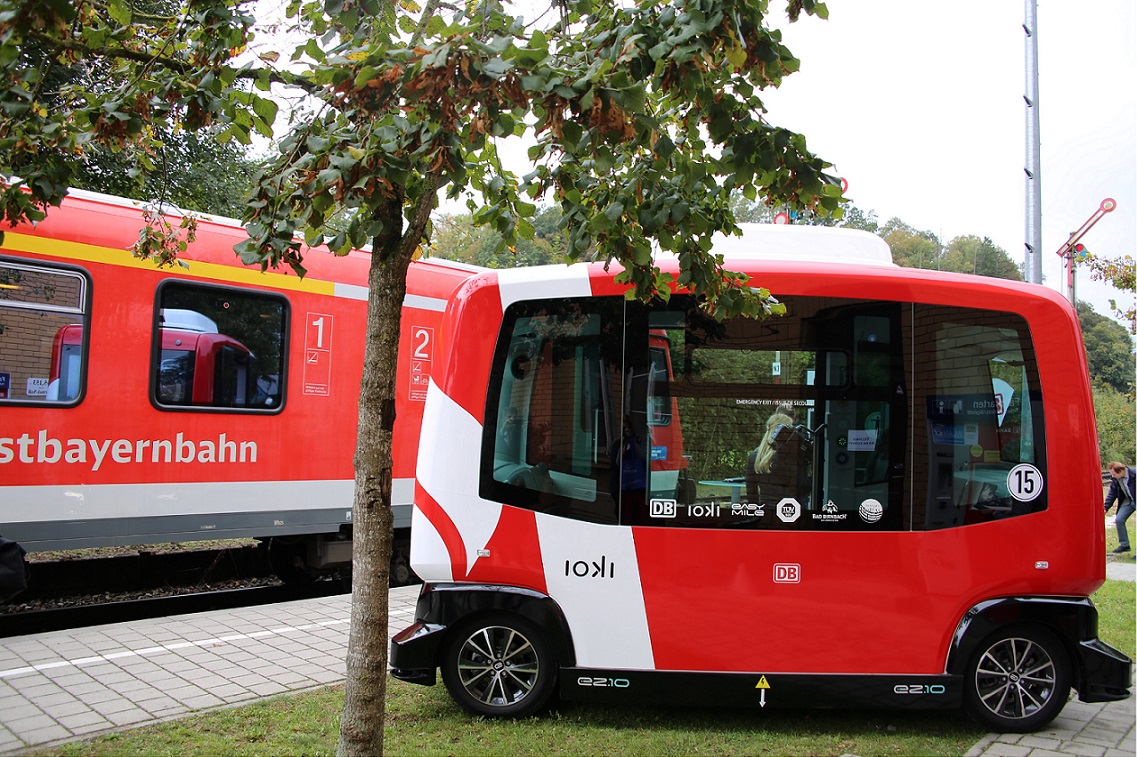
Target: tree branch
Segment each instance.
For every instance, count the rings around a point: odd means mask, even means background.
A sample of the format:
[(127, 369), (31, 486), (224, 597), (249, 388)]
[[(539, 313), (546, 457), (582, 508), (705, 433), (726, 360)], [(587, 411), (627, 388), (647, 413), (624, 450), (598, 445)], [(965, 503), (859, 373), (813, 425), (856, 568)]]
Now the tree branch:
[(437, 206), (437, 193), (445, 182), (444, 176), (440, 171), (426, 175), (425, 180), (426, 188), (420, 197), (411, 215), (408, 227), (403, 236), (401, 253), (405, 256), (412, 254), (419, 245), (431, 214)]
[[(178, 59), (123, 47), (104, 47), (95, 48), (81, 43), (62, 41), (48, 35), (37, 32), (28, 33), (27, 38), (40, 42), (57, 51), (74, 54), (76, 58), (122, 60), (127, 60), (145, 65), (156, 64), (179, 76), (187, 76), (202, 69)], [(311, 95), (317, 95), (322, 91), (320, 87), (300, 75), (269, 69), (234, 69), (236, 79), (247, 81), (256, 81), (261, 71), (268, 70), (270, 83), (299, 88)]]

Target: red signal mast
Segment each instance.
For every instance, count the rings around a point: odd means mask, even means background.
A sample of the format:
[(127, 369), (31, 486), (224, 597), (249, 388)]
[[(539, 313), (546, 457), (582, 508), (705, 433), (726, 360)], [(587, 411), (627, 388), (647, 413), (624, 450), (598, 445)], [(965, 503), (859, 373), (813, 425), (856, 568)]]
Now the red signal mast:
[(1099, 207), (1080, 228), (1071, 233), (1070, 237), (1059, 249), (1056, 254), (1064, 258), (1067, 274), (1067, 296), (1071, 303), (1076, 302), (1075, 270), (1076, 263), (1085, 259), (1088, 251), (1080, 241), (1085, 234), (1107, 213), (1112, 212), (1116, 207), (1116, 201), (1111, 198), (1106, 198), (1100, 203)]

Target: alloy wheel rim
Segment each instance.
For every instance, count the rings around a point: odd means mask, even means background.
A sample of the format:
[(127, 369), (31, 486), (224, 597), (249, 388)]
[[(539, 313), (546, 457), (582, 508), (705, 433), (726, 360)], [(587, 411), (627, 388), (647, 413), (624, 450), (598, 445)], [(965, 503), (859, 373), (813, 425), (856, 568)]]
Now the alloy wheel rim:
[(1054, 695), (1057, 675), (1053, 659), (1041, 645), (1029, 639), (1014, 637), (1000, 641), (988, 649), (980, 660), (975, 673), (975, 686), (981, 702), (992, 713), (1002, 718), (1018, 720), (1034, 715), (1048, 703)]
[(476, 631), (463, 642), (458, 654), (457, 667), (461, 685), (472, 698), (485, 705), (495, 707), (506, 707), (522, 701), (536, 687), (539, 676), (539, 658), (531, 642), (515, 629), (501, 626), (490, 626)]

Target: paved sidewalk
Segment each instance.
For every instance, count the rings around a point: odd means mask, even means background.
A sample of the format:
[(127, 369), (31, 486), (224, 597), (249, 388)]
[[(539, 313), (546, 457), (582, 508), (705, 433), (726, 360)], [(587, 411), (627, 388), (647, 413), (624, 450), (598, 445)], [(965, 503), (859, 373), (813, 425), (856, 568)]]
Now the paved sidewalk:
[(1069, 757), (1076, 754), (1085, 757), (1133, 757), (1137, 752), (1137, 736), (1134, 729), (1137, 711), (1132, 697), (1124, 701), (1104, 704), (1087, 704), (1075, 700), (1068, 703), (1060, 714), (1047, 729), (1031, 734), (988, 734), (966, 753), (965, 757)]
[[(261, 698), (342, 682), (350, 616), (350, 594), (332, 597), (0, 639), (0, 754), (16, 754), (126, 727), (176, 718), (190, 713), (251, 702)], [(412, 623), (419, 586), (409, 586), (391, 590), (389, 628), (393, 634)]]

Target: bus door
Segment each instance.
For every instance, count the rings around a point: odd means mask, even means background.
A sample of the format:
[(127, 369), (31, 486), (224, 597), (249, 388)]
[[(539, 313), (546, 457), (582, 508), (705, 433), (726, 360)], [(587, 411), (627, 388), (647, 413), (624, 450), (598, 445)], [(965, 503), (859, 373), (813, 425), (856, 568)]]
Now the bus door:
[(901, 507), (892, 507), (886, 515), (882, 504), (901, 501), (904, 476), (904, 453), (908, 411), (908, 385), (902, 362), (901, 305), (870, 303), (824, 309), (805, 323), (806, 343), (816, 360), (814, 375), (809, 387), (815, 403), (813, 435), (813, 489), (808, 503), (802, 503), (812, 518), (829, 516), (832, 526), (848, 521), (848, 513), (871, 515), (879, 509), (880, 521), (893, 530), (901, 527)]
[[(903, 496), (909, 403), (903, 333), (904, 305), (817, 297), (786, 298), (787, 315), (762, 321), (743, 318), (720, 321), (701, 311), (692, 299), (674, 295), (667, 306), (651, 308), (642, 334), (665, 334), (674, 376), (667, 382), (653, 381), (644, 398), (650, 408), (666, 397), (675, 401), (686, 462), (683, 478), (693, 483), (694, 495), (688, 502), (653, 470), (648, 526), (634, 531), (655, 668), (685, 670), (814, 672), (864, 670), (867, 655), (889, 670), (888, 655), (902, 643), (906, 630), (888, 621), (907, 590), (902, 587), (905, 555), (893, 545), (903, 525)], [(651, 346), (629, 318), (627, 356)]]

